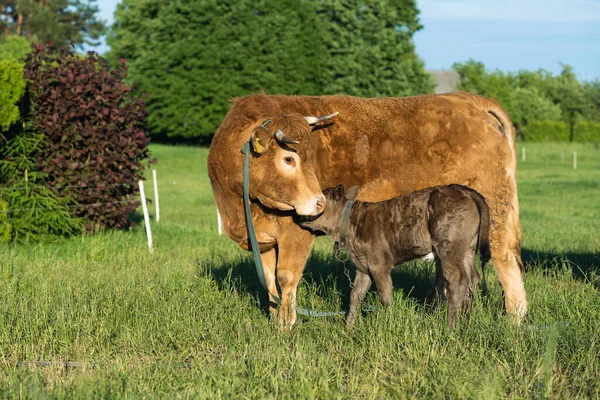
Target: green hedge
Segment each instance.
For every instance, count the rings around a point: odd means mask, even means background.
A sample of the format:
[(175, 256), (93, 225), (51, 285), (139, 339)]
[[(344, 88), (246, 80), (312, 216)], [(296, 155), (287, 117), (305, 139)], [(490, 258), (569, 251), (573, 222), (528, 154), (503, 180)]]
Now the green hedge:
[[(526, 142), (546, 142), (569, 141), (569, 127), (566, 123), (557, 121), (532, 121), (521, 129)], [(591, 142), (600, 143), (600, 123), (584, 121), (575, 124), (574, 142)]]
[(5, 131), (14, 123), (19, 120), (20, 115), (17, 103), (24, 94), (25, 86), (25, 82), (23, 78), (23, 64), (14, 61), (6, 60), (0, 60), (0, 131)]

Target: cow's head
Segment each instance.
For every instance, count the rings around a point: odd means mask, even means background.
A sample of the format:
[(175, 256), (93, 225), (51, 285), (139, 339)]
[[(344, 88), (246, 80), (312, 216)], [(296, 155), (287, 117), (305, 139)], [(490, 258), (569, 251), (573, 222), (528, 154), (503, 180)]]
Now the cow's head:
[(323, 191), (327, 205), (322, 213), (316, 217), (299, 217), (295, 219), (298, 224), (303, 227), (308, 228), (314, 232), (322, 232), (332, 236), (335, 240), (339, 240), (340, 227), (342, 223), (348, 224), (348, 221), (342, 222), (343, 215), (347, 201), (355, 200), (358, 194), (359, 186), (353, 186), (345, 190), (341, 184), (336, 187), (328, 188)]
[(293, 210), (300, 215), (316, 215), (322, 212), (326, 202), (317, 179), (312, 161), (312, 149), (310, 145), (310, 136), (313, 131), (313, 125), (337, 115), (336, 113), (321, 117), (308, 117), (295, 113), (262, 118), (251, 129), (250, 141), (252, 153), (250, 164), (250, 192), (252, 197), (257, 199), (266, 207), (281, 210)]

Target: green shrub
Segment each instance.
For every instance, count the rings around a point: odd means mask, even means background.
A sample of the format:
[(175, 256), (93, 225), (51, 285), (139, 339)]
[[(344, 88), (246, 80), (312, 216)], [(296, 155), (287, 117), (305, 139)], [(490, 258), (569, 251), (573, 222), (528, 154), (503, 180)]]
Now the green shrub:
[(566, 123), (558, 121), (530, 121), (527, 125), (522, 127), (522, 132), (525, 140), (531, 142), (558, 141), (569, 141), (569, 131), (568, 126)]
[(0, 60), (5, 60), (20, 61), (24, 59), (31, 49), (31, 41), (21, 36), (11, 35), (0, 39)]
[(12, 240), (21, 241), (38, 240), (57, 235), (67, 236), (81, 230), (81, 220), (71, 217), (70, 209), (74, 204), (73, 199), (66, 197), (59, 197), (49, 188), (44, 185), (46, 176), (42, 173), (35, 171), (35, 156), (41, 149), (47, 145), (45, 137), (41, 134), (25, 129), (7, 142), (0, 149), (0, 206), (0, 242)]
[[(567, 123), (558, 121), (532, 121), (521, 129), (526, 142), (552, 142), (569, 141), (569, 127)], [(591, 142), (600, 143), (600, 123), (586, 121), (582, 121), (575, 124), (574, 141), (579, 142)]]
[[(0, 200), (0, 243), (10, 241), (11, 237), (11, 229), (12, 231), (11, 225), (8, 219), (8, 202)], [(0, 190), (2, 190), (1, 186)]]
[(577, 142), (589, 142), (600, 143), (600, 123), (588, 121), (583, 121), (576, 124), (575, 129), (575, 136), (574, 140)]
[(23, 64), (14, 61), (6, 60), (0, 60), (0, 132), (5, 131), (14, 123), (19, 120), (20, 115), (17, 103), (23, 95), (25, 90), (25, 82), (23, 78)]

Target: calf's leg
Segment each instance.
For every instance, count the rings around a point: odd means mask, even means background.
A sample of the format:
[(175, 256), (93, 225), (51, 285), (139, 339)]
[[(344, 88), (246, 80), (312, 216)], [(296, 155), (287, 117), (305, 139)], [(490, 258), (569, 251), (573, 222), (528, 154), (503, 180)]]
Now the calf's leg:
[(468, 295), (468, 278), (461, 267), (460, 263), (455, 263), (447, 261), (442, 261), (444, 266), (444, 277), (448, 282), (448, 301), (447, 324), (448, 328), (453, 328), (455, 325), (456, 315), (458, 311), (462, 309), (465, 299)]
[(466, 277), (463, 282), (466, 286), (466, 294), (459, 309), (466, 314), (464, 315), (468, 317), (471, 311), (474, 294), (477, 285), (480, 279), (479, 273), (477, 272), (476, 265), (476, 252), (475, 248), (476, 242), (475, 240), (472, 248), (465, 253), (463, 260), (462, 276)]
[(425, 303), (430, 305), (434, 305), (445, 300), (446, 296), (446, 292), (447, 284), (443, 276), (441, 261), (436, 254), (435, 261), (436, 266), (434, 282), (432, 287), (426, 297)]
[(393, 285), (391, 277), (391, 268), (375, 268), (371, 272), (377, 288), (378, 292), (380, 296), (380, 301), (383, 306), (387, 307), (390, 303), (393, 289)]
[(371, 279), (369, 275), (358, 270), (357, 269), (356, 275), (350, 297), (350, 309), (347, 315), (346, 324), (348, 327), (352, 327), (354, 325), (356, 318), (356, 314), (359, 308), (361, 303), (364, 299), (367, 292), (371, 285)]

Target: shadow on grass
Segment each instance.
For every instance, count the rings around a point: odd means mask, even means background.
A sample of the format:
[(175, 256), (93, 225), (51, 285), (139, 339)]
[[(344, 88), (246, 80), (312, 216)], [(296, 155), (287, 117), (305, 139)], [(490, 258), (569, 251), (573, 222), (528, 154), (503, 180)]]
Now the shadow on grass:
[[(249, 253), (247, 257), (230, 260), (213, 259), (207, 263), (203, 262), (199, 268), (199, 275), (210, 276), (218, 285), (220, 290), (246, 293), (258, 300), (264, 313), (268, 314), (268, 297), (259, 280), (254, 262)], [(351, 261), (344, 263), (337, 261), (331, 253), (314, 252), (310, 257), (305, 268), (302, 279), (319, 297), (326, 298), (334, 291), (341, 294), (342, 310), (348, 311), (351, 287), (350, 280), (354, 280), (355, 268)], [(522, 252), (524, 262), (530, 268), (539, 268), (549, 271), (568, 267), (576, 279), (586, 279), (591, 274), (600, 273), (600, 258), (598, 254), (585, 254), (569, 253), (561, 254), (537, 252), (524, 248)], [(433, 262), (414, 261), (395, 267), (392, 271), (392, 279), (395, 291), (401, 290), (404, 297), (410, 299), (423, 307), (425, 298), (433, 283), (435, 268)], [(488, 295), (487, 283), (480, 282), (481, 300), (486, 304)], [(303, 298), (298, 298), (298, 307), (304, 306)], [(595, 280), (594, 286), (600, 290), (600, 283)], [(374, 282), (369, 290), (376, 291)], [(482, 271), (478, 262), (478, 271)], [(485, 268), (494, 268), (490, 264)]]
[[(533, 265), (535, 268), (539, 268), (543, 270), (548, 270), (555, 269), (561, 266), (570, 269), (575, 278), (585, 280), (591, 276), (600, 274), (600, 253), (573, 253), (569, 252), (565, 253), (543, 252), (527, 249), (522, 249), (522, 259), (526, 266), (526, 270)], [(600, 289), (600, 282), (594, 282), (596, 288)]]
[[(318, 252), (311, 255), (304, 270), (302, 278), (309, 287), (313, 288), (319, 297), (326, 298), (332, 289), (341, 294), (342, 310), (348, 311), (351, 286), (350, 281), (354, 281), (355, 273), (355, 267), (351, 261), (344, 263), (337, 261), (332, 254), (325, 254)], [(268, 297), (259, 280), (255, 265), (251, 257), (246, 257), (230, 261), (214, 260), (204, 265), (199, 270), (200, 275), (209, 276), (216, 281), (221, 291), (234, 290), (241, 293), (247, 293), (259, 300), (262, 309), (266, 314), (268, 310)], [(392, 272), (392, 279), (394, 286), (394, 290), (402, 290), (405, 297), (413, 299), (419, 304), (423, 304), (426, 295), (433, 284), (434, 272), (435, 268), (433, 263), (427, 264), (420, 262), (410, 262), (397, 267)], [(304, 307), (303, 301), (299, 297), (297, 306)], [(376, 291), (376, 286), (373, 282), (370, 291)]]

